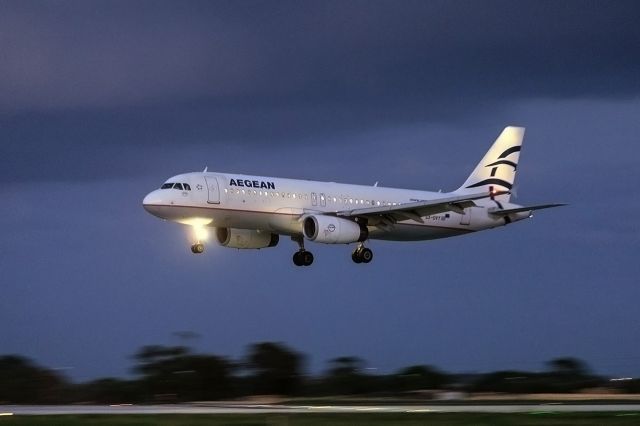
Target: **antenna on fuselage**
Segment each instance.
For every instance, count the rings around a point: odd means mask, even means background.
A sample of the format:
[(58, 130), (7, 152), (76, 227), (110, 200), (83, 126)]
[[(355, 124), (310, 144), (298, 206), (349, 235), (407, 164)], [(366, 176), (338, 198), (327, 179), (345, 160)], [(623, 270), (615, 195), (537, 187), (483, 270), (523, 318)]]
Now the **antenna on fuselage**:
[(207, 165), (203, 171), (203, 173), (207, 172), (208, 171), (208, 167)]
[(373, 186), (376, 187), (377, 187), (379, 182), (377, 181), (376, 181)]

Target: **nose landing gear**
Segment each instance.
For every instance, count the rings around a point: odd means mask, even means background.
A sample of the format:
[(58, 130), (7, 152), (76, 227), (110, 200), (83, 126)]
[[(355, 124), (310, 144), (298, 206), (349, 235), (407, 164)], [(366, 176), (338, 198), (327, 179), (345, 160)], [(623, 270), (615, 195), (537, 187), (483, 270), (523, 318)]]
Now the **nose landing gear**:
[(204, 252), (205, 249), (204, 244), (198, 242), (192, 245), (191, 248), (192, 253), (196, 254), (200, 254)]
[(352, 258), (353, 262), (358, 263), (370, 263), (373, 258), (373, 253), (370, 249), (365, 247), (361, 242), (356, 249), (352, 252)]
[(208, 232), (206, 228), (206, 224), (202, 223), (194, 223), (192, 227), (193, 227), (193, 231), (195, 242), (191, 247), (192, 253), (196, 254), (200, 254), (204, 252), (205, 248), (204, 244), (201, 241), (205, 240), (206, 241), (208, 237)]

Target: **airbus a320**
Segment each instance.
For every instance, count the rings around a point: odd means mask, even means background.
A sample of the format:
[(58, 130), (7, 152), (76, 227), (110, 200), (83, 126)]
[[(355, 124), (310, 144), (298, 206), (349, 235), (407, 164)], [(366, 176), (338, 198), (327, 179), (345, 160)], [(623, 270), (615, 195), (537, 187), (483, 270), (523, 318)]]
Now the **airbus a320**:
[(225, 247), (240, 249), (259, 249), (277, 246), (281, 235), (289, 237), (299, 245), (293, 256), (293, 263), (298, 266), (310, 266), (315, 258), (305, 246), (306, 242), (329, 244), (357, 244), (350, 257), (356, 263), (370, 263), (373, 258), (373, 251), (364, 245), (370, 240), (411, 241), (428, 240), (462, 235), (506, 225), (532, 217), (532, 211), (565, 205), (551, 204), (524, 206), (510, 202), (524, 135), (524, 128), (511, 126), (505, 128), (461, 187), (451, 192), (437, 192), (335, 183), (205, 171), (181, 174), (171, 178), (144, 198), (143, 206), (151, 215), (194, 227), (192, 253), (203, 254), (208, 230), (213, 230), (218, 243)]

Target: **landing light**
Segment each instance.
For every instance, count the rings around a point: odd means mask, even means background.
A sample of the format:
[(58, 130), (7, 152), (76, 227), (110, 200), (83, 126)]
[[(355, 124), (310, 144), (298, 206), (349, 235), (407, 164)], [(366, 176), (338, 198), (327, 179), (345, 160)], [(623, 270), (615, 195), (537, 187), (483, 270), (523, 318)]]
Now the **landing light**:
[(197, 241), (205, 241), (209, 238), (209, 233), (207, 229), (202, 225), (193, 225), (194, 234), (196, 238)]
[(206, 218), (192, 217), (193, 218), (188, 218), (180, 220), (178, 220), (178, 222), (186, 225), (195, 226), (205, 226), (210, 224), (210, 223), (214, 220), (210, 218)]

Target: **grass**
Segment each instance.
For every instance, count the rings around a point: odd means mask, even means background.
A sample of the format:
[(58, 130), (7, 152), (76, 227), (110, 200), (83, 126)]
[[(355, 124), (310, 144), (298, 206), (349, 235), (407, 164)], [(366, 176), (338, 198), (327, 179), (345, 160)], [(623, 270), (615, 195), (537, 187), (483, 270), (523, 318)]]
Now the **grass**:
[(381, 413), (317, 414), (313, 413), (295, 414), (271, 414), (169, 415), (65, 415), (21, 416), (0, 417), (0, 426), (71, 426), (80, 425), (149, 426), (215, 426), (219, 425), (240, 426), (320, 426), (324, 425), (347, 426), (365, 425), (369, 426), (384, 425), (417, 426), (460, 426), (464, 425), (483, 426), (504, 426), (511, 425), (528, 426), (551, 425), (555, 426), (568, 425), (586, 426), (599, 425), (640, 425), (640, 413), (537, 413), (533, 412), (526, 414), (479, 414), (457, 413)]

